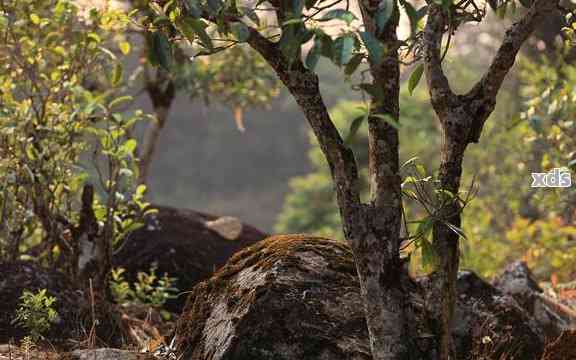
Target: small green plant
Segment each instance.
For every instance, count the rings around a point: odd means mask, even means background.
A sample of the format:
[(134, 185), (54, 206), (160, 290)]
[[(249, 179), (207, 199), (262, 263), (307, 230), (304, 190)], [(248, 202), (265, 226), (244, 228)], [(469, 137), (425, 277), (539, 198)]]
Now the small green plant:
[(25, 329), (29, 332), (32, 343), (42, 338), (42, 334), (47, 332), (58, 317), (58, 314), (54, 307), (56, 300), (55, 298), (47, 294), (46, 289), (42, 289), (35, 293), (28, 291), (24, 291), (20, 298), (20, 302), (16, 312), (16, 315), (12, 323), (17, 325)]
[(157, 266), (152, 266), (149, 272), (139, 272), (137, 275), (137, 280), (134, 284), (130, 285), (124, 276), (125, 269), (121, 268), (112, 269), (110, 285), (112, 292), (116, 302), (121, 305), (138, 304), (148, 305), (153, 307), (160, 308), (165, 304), (167, 300), (175, 298), (179, 290), (174, 285), (176, 278), (167, 276), (166, 272), (162, 277), (156, 274)]
[(29, 360), (30, 359), (30, 355), (34, 350), (36, 347), (36, 345), (30, 336), (26, 336), (21, 340), (20, 345), (20, 351), (24, 354), (24, 358), (25, 360)]

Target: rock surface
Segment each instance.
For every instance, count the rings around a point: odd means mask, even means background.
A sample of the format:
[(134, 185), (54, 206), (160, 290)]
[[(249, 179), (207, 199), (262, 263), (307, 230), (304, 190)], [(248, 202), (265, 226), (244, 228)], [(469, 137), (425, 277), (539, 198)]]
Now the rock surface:
[[(352, 254), (344, 243), (301, 235), (284, 235), (271, 237), (238, 253), (210, 279), (197, 285), (190, 295), (184, 312), (176, 326), (177, 347), (187, 360), (231, 360), (252, 359), (256, 360), (345, 359), (370, 359), (369, 342)], [(472, 273), (462, 272), (458, 281), (459, 298), (457, 306), (454, 335), (457, 342), (458, 359), (492, 359), (504, 354), (513, 355), (520, 359), (538, 359), (544, 349), (544, 338), (538, 324), (518, 304), (512, 297), (504, 294)], [(419, 280), (415, 291), (426, 288), (427, 278)], [(422, 342), (418, 342), (419, 350), (424, 352)], [(424, 337), (430, 338), (429, 334), (418, 332)], [(425, 356), (434, 357), (429, 351)]]
[(185, 353), (183, 359), (273, 359), (277, 360), (294, 359), (342, 359), (367, 360), (371, 358), (367, 334), (352, 255), (348, 247), (340, 243), (324, 239), (301, 236), (276, 236), (263, 241), (236, 254), (228, 263), (209, 280), (201, 283), (191, 293), (184, 313), (179, 321), (177, 331), (177, 348)]
[(544, 334), (538, 323), (510, 296), (504, 294), (471, 272), (460, 272), (458, 276), (457, 285), (458, 296), (453, 329), (454, 338), (459, 359), (539, 359), (543, 352), (545, 341)]
[[(157, 275), (165, 273), (177, 279), (176, 287), (181, 291), (188, 291), (199, 282), (211, 276), (216, 269), (225, 264), (231, 255), (243, 248), (265, 238), (266, 234), (231, 217), (219, 217), (185, 209), (178, 209), (169, 207), (153, 206), (159, 210), (156, 214), (148, 216), (145, 226), (130, 234), (114, 257), (114, 266), (126, 268), (126, 278), (131, 281), (135, 281), (138, 272), (149, 272), (151, 264), (157, 264)], [(165, 308), (179, 314), (184, 306), (186, 296), (182, 295), (176, 299), (169, 300)]]
[(546, 296), (541, 288), (535, 280), (528, 266), (523, 261), (516, 261), (507, 266), (503, 273), (493, 281), (493, 285), (505, 294), (512, 296), (538, 323), (548, 341), (554, 340), (564, 332), (568, 330), (573, 329), (576, 324), (576, 313), (568, 307)]
[(543, 356), (541, 360), (563, 360), (576, 359), (576, 330), (569, 330), (564, 332), (554, 341), (547, 345)]
[(109, 348), (100, 348), (96, 349), (76, 350), (69, 353), (62, 354), (58, 360), (159, 360), (150, 354), (132, 352), (124, 350)]

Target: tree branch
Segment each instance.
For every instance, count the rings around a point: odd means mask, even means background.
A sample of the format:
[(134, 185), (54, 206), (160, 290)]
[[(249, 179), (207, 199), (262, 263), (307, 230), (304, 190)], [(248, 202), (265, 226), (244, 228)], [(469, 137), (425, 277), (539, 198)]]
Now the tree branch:
[(357, 166), (352, 150), (345, 145), (338, 131), (332, 121), (319, 91), (319, 81), (317, 75), (304, 67), (300, 60), (296, 60), (290, 63), (285, 58), (276, 44), (262, 36), (257, 30), (250, 28), (251, 35), (248, 40), (249, 45), (261, 55), (275, 71), (282, 82), (289, 90), (302, 110), (317, 138), (329, 165), (335, 185), (338, 202), (344, 221), (344, 232), (350, 232), (352, 228), (361, 224), (360, 211), (358, 211), (361, 207), (359, 182)]
[(448, 106), (454, 103), (456, 97), (451, 88), (448, 80), (442, 68), (441, 52), (442, 40), (446, 25), (446, 17), (441, 6), (431, 2), (429, 4), (428, 17), (424, 31), (424, 63), (426, 76), (432, 105), (439, 114), (445, 112)]
[(507, 30), (504, 38), (488, 70), (466, 96), (471, 102), (472, 108), (469, 110), (475, 115), (474, 119), (473, 128), (470, 134), (469, 141), (477, 144), (484, 124), (494, 109), (498, 92), (506, 76), (514, 64), (517, 56), (523, 44), (531, 35), (540, 21), (558, 8), (559, 0), (535, 0), (532, 6), (520, 21), (515, 23)]

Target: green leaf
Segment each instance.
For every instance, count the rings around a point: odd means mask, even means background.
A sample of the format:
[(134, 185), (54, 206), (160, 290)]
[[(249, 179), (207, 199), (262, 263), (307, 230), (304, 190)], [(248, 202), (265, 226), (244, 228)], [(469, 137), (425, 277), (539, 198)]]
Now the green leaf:
[(303, 19), (301, 18), (295, 18), (288, 20), (282, 23), (282, 26), (286, 26), (290, 25), (299, 24), (303, 23)]
[(434, 0), (435, 3), (440, 5), (442, 6), (444, 10), (449, 10), (453, 3), (453, 0)]
[(537, 115), (533, 115), (533, 116), (529, 118), (529, 124), (532, 129), (536, 132), (538, 133), (542, 133), (543, 131), (543, 127), (542, 125), (543, 121), (541, 117)]
[(159, 16), (155, 18), (154, 17), (153, 24), (158, 27), (163, 26), (170, 26), (171, 24), (171, 19), (166, 16)]
[(198, 37), (204, 47), (210, 50), (213, 50), (213, 45), (212, 40), (208, 34), (205, 29), (208, 25), (203, 21), (198, 19), (188, 19), (184, 21), (186, 21), (190, 26)]
[(209, 14), (213, 16), (217, 15), (223, 7), (224, 4), (222, 0), (207, 0), (207, 6)]
[(415, 236), (419, 239), (428, 239), (429, 236), (433, 228), (433, 223), (434, 223), (432, 218), (428, 217), (423, 220), (420, 221)]
[(302, 0), (291, 0), (292, 4), (292, 17), (295, 18), (300, 18), (302, 15), (303, 10), (304, 6), (304, 1)]
[(116, 63), (113, 68), (113, 70), (111, 76), (111, 82), (112, 86), (116, 87), (117, 86), (122, 82), (123, 76), (123, 67), (121, 63)]
[(35, 25), (39, 25), (41, 21), (41, 18), (36, 14), (33, 13), (29, 15), (31, 22)]
[(366, 48), (367, 48), (370, 61), (374, 64), (378, 64), (381, 62), (384, 55), (384, 48), (382, 44), (376, 39), (372, 33), (364, 31), (365, 32), (360, 32), (360, 35)]
[(124, 156), (131, 155), (133, 154), (137, 146), (137, 141), (134, 139), (130, 139), (125, 142), (122, 145), (120, 149), (120, 153)]
[(424, 5), (424, 6), (417, 10), (417, 17), (418, 21), (419, 21), (427, 15), (428, 11), (428, 5)]
[(346, 65), (345, 70), (344, 69), (345, 75), (350, 76), (355, 72), (361, 63), (364, 57), (363, 54), (355, 54)]
[(244, 24), (240, 22), (236, 22), (231, 24), (231, 29), (232, 33), (237, 40), (241, 42), (246, 42), (250, 37), (250, 31), (248, 27)]
[(367, 119), (368, 115), (367, 113), (362, 115), (355, 118), (351, 123), (349, 131), (345, 140), (345, 145), (350, 146), (352, 143), (357, 133), (363, 122)]
[(293, 62), (299, 55), (301, 48), (301, 43), (295, 35), (295, 31), (293, 27), (288, 27), (283, 30), (281, 37), (279, 41), (279, 47), (283, 55), (287, 58), (289, 62)]
[(420, 244), (421, 251), (422, 257), (422, 264), (425, 269), (433, 270), (437, 267), (438, 259), (436, 252), (434, 248), (428, 239), (421, 239)]
[(165, 69), (169, 70), (172, 65), (172, 48), (170, 43), (166, 36), (160, 32), (155, 32), (152, 36), (152, 47), (151, 51), (158, 64)]
[(576, 159), (574, 159), (570, 161), (567, 165), (567, 167), (571, 169), (572, 171), (576, 171)]
[(345, 35), (338, 38), (334, 41), (334, 49), (332, 58), (335, 64), (340, 66), (348, 63), (353, 56), (352, 52), (354, 48), (354, 38), (349, 35)]
[(423, 64), (419, 64), (412, 73), (409, 79), (409, 81), (408, 88), (411, 96), (418, 85), (422, 77), (424, 70), (424, 66)]
[(403, 3), (403, 6), (408, 17), (410, 22), (411, 28), (411, 34), (413, 37), (416, 33), (418, 29), (418, 25), (421, 18), (418, 13), (418, 11), (407, 1)]
[(305, 61), (305, 65), (309, 70), (314, 71), (315, 68), (318, 62), (321, 55), (322, 43), (321, 38), (320, 40), (317, 36), (314, 41), (314, 45), (313, 46), (309, 51), (306, 57)]
[(282, 34), (279, 43), (279, 47), (281, 51), (288, 60), (290, 62), (300, 58), (301, 50), (301, 44), (307, 42), (314, 36), (314, 32), (309, 30), (302, 26), (289, 25), (283, 28)]
[(133, 100), (133, 97), (128, 95), (124, 95), (126, 96), (121, 96), (115, 99), (109, 103), (108, 107), (111, 109), (118, 106), (123, 103), (129, 102)]
[(331, 37), (326, 34), (317, 35), (317, 37), (319, 37), (322, 44), (321, 52), (323, 57), (331, 58), (332, 56), (333, 51), (334, 43)]
[(395, 5), (395, 0), (381, 0), (375, 17), (377, 30), (378, 33), (381, 33), (386, 25), (390, 19), (393, 13)]
[(355, 15), (351, 12), (343, 9), (332, 9), (325, 14), (317, 21), (327, 21), (331, 20), (336, 19), (344, 21), (349, 25), (356, 19), (357, 19)]

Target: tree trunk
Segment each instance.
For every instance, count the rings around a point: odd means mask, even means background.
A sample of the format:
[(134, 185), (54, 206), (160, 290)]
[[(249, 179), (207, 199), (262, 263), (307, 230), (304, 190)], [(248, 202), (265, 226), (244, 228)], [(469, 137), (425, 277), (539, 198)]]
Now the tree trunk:
[(466, 95), (456, 95), (452, 90), (442, 68), (442, 38), (445, 32), (451, 31), (450, 16), (440, 5), (431, 3), (428, 12), (428, 17), (424, 32), (424, 63), (431, 103), (441, 123), (443, 132), (443, 141), (439, 174), (440, 189), (452, 194), (451, 198), (444, 198), (433, 231), (433, 245), (439, 260), (438, 268), (433, 275), (432, 290), (428, 297), (428, 303), (435, 317), (435, 329), (439, 338), (438, 347), (440, 359), (455, 359), (451, 338), (452, 320), (456, 297), (455, 285), (459, 260), (458, 234), (461, 221), (461, 206), (457, 198), (462, 174), (462, 165), (465, 150), (468, 144), (479, 142), (484, 124), (493, 111), (496, 103), (496, 97), (506, 76), (514, 64), (517, 55), (522, 45), (530, 36), (539, 22), (557, 9), (558, 0), (535, 0), (525, 15), (508, 29), (501, 45), (488, 70)]
[(162, 130), (166, 124), (171, 106), (175, 97), (175, 86), (171, 78), (171, 75), (164, 70), (159, 68), (154, 79), (151, 79), (147, 68), (145, 71), (146, 90), (152, 103), (154, 113), (156, 117), (149, 125), (145, 131), (143, 144), (139, 150), (139, 167), (138, 184), (147, 185), (152, 160), (155, 153), (157, 144)]
[[(345, 235), (353, 250), (364, 303), (372, 353), (375, 360), (410, 359), (422, 359), (420, 355), (414, 355), (413, 337), (409, 336), (406, 312), (409, 308), (405, 289), (408, 278), (399, 258), (399, 241), (401, 217), (400, 180), (398, 173), (398, 135), (396, 130), (377, 117), (370, 117), (371, 144), (370, 148), (371, 168), (374, 180), (372, 187), (372, 200), (370, 204), (362, 204), (360, 200), (357, 167), (352, 150), (344, 144), (330, 117), (320, 93), (317, 75), (306, 69), (300, 61), (289, 64), (283, 57), (275, 44), (253, 31), (249, 44), (265, 58), (294, 97), (314, 131), (329, 165), (334, 183)], [(391, 90), (388, 94), (393, 97), (388, 104), (380, 103), (373, 112), (391, 114), (397, 120), (398, 102), (398, 61), (395, 57), (390, 63), (394, 72), (390, 80), (381, 68), (382, 78), (374, 82)]]
[(154, 108), (156, 119), (149, 124), (145, 131), (143, 143), (141, 147), (139, 162), (139, 167), (138, 184), (146, 185), (148, 181), (151, 164), (161, 132), (165, 125), (169, 114), (169, 108), (164, 107)]
[[(458, 129), (450, 129), (451, 121), (442, 118), (443, 130), (443, 140), (440, 165), (438, 177), (440, 189), (446, 191), (455, 197), (439, 199), (444, 202), (439, 211), (438, 217), (441, 221), (435, 221), (433, 228), (433, 244), (438, 260), (437, 269), (432, 275), (433, 288), (428, 303), (432, 306), (436, 319), (435, 331), (439, 339), (439, 353), (441, 359), (456, 359), (451, 333), (454, 308), (456, 301), (456, 284), (459, 261), (459, 235), (454, 228), (450, 228), (447, 223), (459, 229), (461, 225), (461, 207), (457, 199), (462, 173), (462, 165), (466, 144), (465, 138), (459, 133)], [(458, 123), (464, 123), (467, 121), (459, 120)]]

